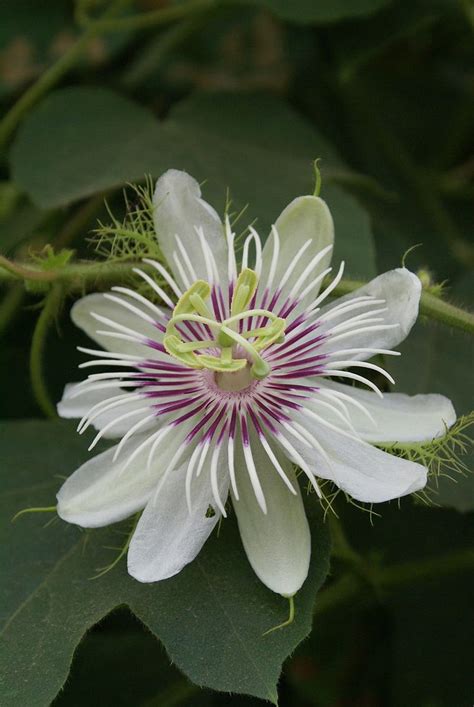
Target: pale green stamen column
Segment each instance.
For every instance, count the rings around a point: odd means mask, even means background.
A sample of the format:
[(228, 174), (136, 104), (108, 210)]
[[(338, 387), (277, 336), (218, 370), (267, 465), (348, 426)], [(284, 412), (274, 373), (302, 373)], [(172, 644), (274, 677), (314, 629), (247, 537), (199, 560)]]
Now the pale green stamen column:
[[(253, 270), (246, 268), (241, 272), (237, 281), (231, 305), (231, 316), (222, 322), (217, 322), (206, 302), (211, 292), (210, 284), (202, 280), (195, 282), (180, 298), (169, 321), (163, 342), (168, 353), (185, 365), (192, 368), (212, 370), (219, 373), (234, 373), (246, 367), (251, 360), (250, 375), (256, 379), (264, 379), (270, 372), (270, 367), (260, 354), (263, 349), (276, 342), (280, 343), (284, 341), (285, 320), (264, 309), (247, 309), (257, 288), (259, 278)], [(215, 334), (215, 339), (207, 339), (185, 342), (180, 338), (176, 325), (187, 321), (205, 325)], [(235, 329), (239, 321), (252, 317), (268, 318), (269, 324), (239, 334)], [(234, 358), (234, 348), (237, 344), (248, 354), (248, 358)], [(216, 347), (220, 351), (220, 355), (203, 354), (198, 351)]]

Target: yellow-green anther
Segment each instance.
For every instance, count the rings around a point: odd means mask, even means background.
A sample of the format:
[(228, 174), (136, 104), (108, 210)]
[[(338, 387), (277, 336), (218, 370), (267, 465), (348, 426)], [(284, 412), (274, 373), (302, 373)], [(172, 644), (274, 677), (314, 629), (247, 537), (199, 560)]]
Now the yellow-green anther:
[(247, 308), (257, 288), (258, 282), (258, 276), (254, 271), (246, 267), (240, 274), (237, 280), (232, 300), (231, 309), (231, 316), (241, 313)]
[(173, 334), (164, 335), (163, 344), (167, 352), (175, 358), (182, 362), (185, 365), (192, 368), (202, 368), (202, 365), (199, 361), (198, 357), (192, 352), (187, 353), (179, 350), (182, 344), (181, 340)]
[(255, 348), (260, 351), (261, 350), (276, 342), (281, 343), (284, 341), (284, 334), (286, 322), (284, 318), (277, 318), (272, 323), (265, 327), (254, 343)]
[[(173, 312), (173, 316), (189, 313), (193, 313), (197, 310), (192, 301), (193, 296), (196, 295), (200, 297), (202, 301), (206, 300), (209, 296), (211, 292), (211, 287), (205, 280), (197, 280), (180, 298), (177, 303)], [(203, 316), (209, 316), (207, 314)]]
[(201, 295), (197, 293), (190, 294), (190, 301), (197, 313), (205, 317), (213, 319), (213, 314), (207, 306)]

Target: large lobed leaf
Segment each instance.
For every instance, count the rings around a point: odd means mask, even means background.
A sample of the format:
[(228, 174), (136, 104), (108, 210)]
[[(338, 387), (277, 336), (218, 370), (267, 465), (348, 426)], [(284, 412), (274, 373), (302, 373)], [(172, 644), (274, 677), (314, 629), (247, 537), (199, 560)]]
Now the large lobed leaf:
[(246, 560), (233, 519), (223, 522), (219, 533), (215, 533), (197, 559), (175, 578), (152, 585), (143, 585), (128, 577), (124, 561), (101, 578), (91, 579), (98, 566), (106, 564), (114, 555), (104, 547), (124, 543), (116, 528), (85, 532), (57, 520), (43, 529), (45, 515), (25, 516), (12, 525), (11, 518), (19, 509), (34, 505), (51, 505), (62, 476), (71, 472), (86, 456), (84, 441), (64, 422), (4, 422), (0, 428), (0, 452), (3, 474), (0, 502), (2, 507), (2, 575), (5, 583), (1, 590), (2, 624), (0, 639), (2, 645), (0, 703), (4, 705), (48, 706), (67, 677), (74, 651), (86, 631), (117, 606), (126, 604), (164, 644), (172, 661), (197, 684), (220, 690), (251, 694), (277, 703), (277, 685), (282, 663), (311, 629), (313, 607), (316, 593), (327, 575), (330, 547), (328, 531), (318, 511), (309, 510), (313, 539), (312, 560), (309, 577), (296, 598), (296, 618), (291, 626), (263, 637), (264, 632), (284, 620), (288, 611), (285, 600), (266, 589), (255, 576)]
[(170, 167), (186, 169), (201, 181), (205, 181), (204, 194), (220, 212), (224, 210), (227, 187), (231, 190), (234, 211), (250, 206), (241, 222), (242, 228), (257, 217), (257, 227), (264, 237), (282, 209), (296, 196), (313, 192), (312, 159), (323, 157), (323, 194), (333, 213), (337, 234), (336, 257), (347, 259), (348, 269), (353, 275), (370, 277), (375, 273), (373, 240), (368, 216), (353, 198), (334, 183), (334, 178), (346, 169), (331, 147), (305, 120), (278, 99), (264, 96), (201, 95), (178, 104), (166, 121), (159, 123), (148, 110), (108, 90), (89, 88), (69, 88), (52, 93), (25, 119), (11, 152), (11, 164), (14, 181), (42, 208), (59, 207), (106, 189), (143, 178), (146, 173), (157, 176)]

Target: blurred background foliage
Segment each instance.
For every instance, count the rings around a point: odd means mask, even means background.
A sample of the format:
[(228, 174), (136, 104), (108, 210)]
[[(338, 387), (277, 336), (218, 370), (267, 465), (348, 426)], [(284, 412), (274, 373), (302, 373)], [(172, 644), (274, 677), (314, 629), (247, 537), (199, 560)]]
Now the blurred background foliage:
[[(95, 257), (87, 240), (98, 219), (105, 219), (104, 197), (119, 211), (123, 183), (173, 167), (188, 169), (206, 182), (205, 195), (222, 211), (229, 186), (237, 210), (249, 203), (248, 220), (258, 216), (257, 228), (265, 230), (292, 196), (312, 190), (312, 159), (322, 156), (323, 195), (334, 209), (340, 256), (347, 258), (350, 275), (363, 278), (399, 265), (406, 250), (416, 244), (422, 244), (407, 256), (407, 265), (431, 284), (445, 282), (445, 297), (464, 307), (473, 305), (474, 87), (473, 43), (474, 11), (471, 0), (272, 0), (172, 2), (147, 0), (125, 3), (6, 0), (0, 5), (0, 99), (5, 125), (11, 108), (54, 67), (71, 56), (90, 28), (89, 20), (110, 12), (110, 26), (90, 34), (75, 56), (6, 131), (0, 132), (0, 253), (21, 261), (41, 252), (46, 243), (75, 250), (78, 257)], [(346, 602), (317, 613), (312, 634), (286, 662), (279, 690), (281, 706), (322, 707), (461, 707), (473, 703), (468, 630), (469, 574), (457, 573), (391, 592)], [(196, 688), (171, 665), (162, 646), (125, 607), (112, 613), (85, 636), (77, 651), (69, 678), (54, 707), (93, 706), (257, 705), (259, 700)], [(472, 542), (473, 482), (470, 477), (441, 481), (433, 509), (407, 502), (385, 506), (371, 525), (368, 514), (340, 506), (347, 534), (362, 555), (400, 561), (461, 550)], [(472, 342), (465, 334), (422, 320), (402, 348), (406, 355), (391, 364), (401, 391), (443, 393), (452, 398), (460, 415), (472, 408)], [(28, 378), (29, 348), (42, 299), (15, 283), (0, 289), (0, 416), (11, 420), (42, 416)], [(68, 320), (69, 297), (47, 342), (45, 377), (53, 399), (58, 400), (65, 382), (77, 378), (79, 336)], [(189, 6), (173, 23), (159, 24), (156, 13)]]

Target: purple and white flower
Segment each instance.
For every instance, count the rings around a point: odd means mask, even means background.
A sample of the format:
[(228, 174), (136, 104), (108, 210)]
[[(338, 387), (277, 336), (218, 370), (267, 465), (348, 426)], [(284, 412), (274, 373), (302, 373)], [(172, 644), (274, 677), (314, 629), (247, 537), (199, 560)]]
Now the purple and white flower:
[(335, 230), (329, 209), (320, 197), (302, 196), (291, 202), (278, 218), (264, 246), (255, 230), (250, 227), (238, 265), (232, 229), (227, 218), (223, 224), (214, 209), (202, 199), (198, 183), (186, 173), (171, 169), (158, 180), (154, 196), (154, 215), (157, 238), (172, 274), (159, 263), (147, 259), (145, 269), (135, 269), (156, 295), (152, 301), (133, 289), (117, 286), (110, 293), (86, 295), (71, 308), (73, 321), (103, 349), (80, 348), (94, 357), (80, 367), (111, 367), (111, 371), (91, 374), (85, 382), (68, 385), (58, 408), (61, 417), (80, 418), (79, 432), (94, 426), (98, 431), (90, 449), (103, 437), (121, 441), (86, 462), (65, 482), (58, 494), (58, 513), (64, 520), (86, 527), (106, 526), (143, 510), (128, 550), (128, 570), (138, 581), (153, 582), (173, 576), (195, 558), (231, 501), (247, 556), (258, 577), (273, 591), (291, 597), (306, 580), (310, 558), (310, 534), (299, 483), (305, 478), (319, 495), (319, 479), (329, 480), (359, 502), (378, 503), (418, 491), (426, 485), (427, 471), (422, 465), (390, 455), (372, 444), (418, 442), (440, 436), (456, 421), (452, 402), (440, 395), (383, 394), (367, 374), (371, 370), (393, 382), (387, 371), (367, 360), (377, 354), (398, 355), (391, 349), (406, 337), (417, 317), (421, 287), (419, 279), (406, 269), (391, 270), (337, 301), (329, 298), (343, 275), (343, 263), (329, 286), (319, 291), (329, 272)]

